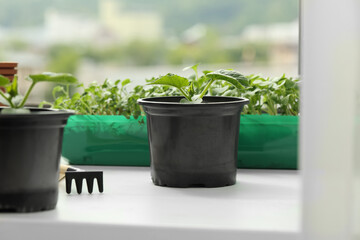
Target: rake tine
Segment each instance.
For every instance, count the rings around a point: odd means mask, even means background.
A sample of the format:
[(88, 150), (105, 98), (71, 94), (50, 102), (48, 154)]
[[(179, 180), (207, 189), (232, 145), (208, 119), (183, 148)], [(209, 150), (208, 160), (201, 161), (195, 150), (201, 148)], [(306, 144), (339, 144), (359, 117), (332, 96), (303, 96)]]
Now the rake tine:
[(66, 175), (65, 179), (66, 183), (66, 191), (69, 195), (71, 193), (71, 189), (72, 181), (73, 178), (70, 176)]
[(94, 179), (92, 178), (87, 178), (86, 180), (88, 191), (90, 194), (93, 192), (93, 185)]
[(98, 189), (101, 194), (103, 191), (103, 173), (101, 173), (103, 172), (99, 173), (97, 177), (96, 177), (98, 185)]
[(79, 194), (80, 194), (82, 193), (82, 189), (83, 179), (81, 178), (75, 178), (76, 187), (78, 195)]

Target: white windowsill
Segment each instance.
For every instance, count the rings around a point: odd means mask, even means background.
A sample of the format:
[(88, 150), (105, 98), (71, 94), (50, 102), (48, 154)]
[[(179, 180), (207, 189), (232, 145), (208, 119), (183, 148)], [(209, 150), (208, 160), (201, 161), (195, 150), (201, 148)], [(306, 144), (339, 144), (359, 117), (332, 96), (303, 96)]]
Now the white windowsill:
[(237, 185), (220, 188), (170, 188), (154, 186), (151, 181), (149, 168), (143, 167), (126, 167), (82, 166), (83, 169), (98, 169), (104, 171), (104, 193), (98, 193), (96, 184), (92, 195), (88, 194), (86, 185), (83, 185), (83, 192), (80, 196), (75, 191), (75, 185), (71, 195), (66, 194), (64, 181), (60, 182), (59, 201), (56, 210), (26, 214), (0, 213), (0, 238), (5, 240), (25, 238), (32, 239), (85, 239), (90, 240), (115, 239), (152, 239), (157, 240), (210, 239), (283, 240), (298, 239), (300, 234), (300, 175), (298, 171), (275, 170), (238, 170)]

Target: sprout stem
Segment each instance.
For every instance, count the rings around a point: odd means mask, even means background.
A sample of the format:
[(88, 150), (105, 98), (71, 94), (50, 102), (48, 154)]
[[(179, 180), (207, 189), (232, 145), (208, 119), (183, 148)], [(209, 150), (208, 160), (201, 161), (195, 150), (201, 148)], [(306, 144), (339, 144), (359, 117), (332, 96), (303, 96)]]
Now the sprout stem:
[(199, 98), (203, 98), (203, 97), (206, 93), (207, 92), (211, 85), (215, 80), (216, 79), (211, 79), (208, 84), (207, 84), (205, 88), (199, 97)]
[(30, 86), (25, 95), (22, 101), (18, 106), (18, 108), (22, 108), (25, 104), (27, 100), (28, 96), (29, 98), (30, 93), (35, 85), (36, 83), (37, 82), (32, 82), (31, 86)]
[(3, 93), (0, 89), (0, 96), (2, 96), (9, 104), (11, 108), (14, 108), (14, 106), (12, 102), (11, 103), (10, 99), (5, 96), (5, 94), (3, 94)]
[(183, 89), (179, 88), (178, 88), (183, 95), (184, 95), (187, 100), (192, 101), (191, 97), (187, 94), (186, 93)]

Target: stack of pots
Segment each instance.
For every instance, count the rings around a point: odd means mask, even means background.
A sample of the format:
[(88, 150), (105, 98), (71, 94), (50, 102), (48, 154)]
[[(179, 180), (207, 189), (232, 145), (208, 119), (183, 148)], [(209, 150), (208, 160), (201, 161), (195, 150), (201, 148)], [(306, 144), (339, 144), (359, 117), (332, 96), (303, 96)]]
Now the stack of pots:
[(15, 62), (0, 62), (0, 75), (2, 75), (6, 77), (11, 80), (13, 80), (15, 75), (16, 73), (17, 75), (17, 69), (16, 69), (18, 64)]
[[(15, 78), (14, 77), (17, 73), (17, 67), (18, 63), (14, 62), (0, 62), (0, 75), (2, 75), (6, 77), (11, 81)], [(0, 90), (4, 91), (5, 90), (1, 87), (0, 86)], [(0, 106), (5, 106), (1, 104), (0, 102)]]

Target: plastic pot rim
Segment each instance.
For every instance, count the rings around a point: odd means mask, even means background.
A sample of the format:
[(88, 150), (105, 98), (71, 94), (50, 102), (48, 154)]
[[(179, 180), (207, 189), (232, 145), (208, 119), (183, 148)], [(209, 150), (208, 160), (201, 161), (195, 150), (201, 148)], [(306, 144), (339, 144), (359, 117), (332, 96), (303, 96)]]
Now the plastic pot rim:
[(180, 103), (180, 100), (185, 98), (181, 96), (167, 96), (165, 97), (154, 97), (138, 99), (137, 103), (141, 105), (155, 105), (172, 106), (176, 105), (178, 108), (178, 106), (186, 108), (215, 105), (217, 106), (220, 105), (239, 104), (244, 104), (244, 105), (249, 103), (249, 100), (245, 98), (235, 97), (212, 96), (204, 96), (203, 99), (205, 102), (200, 103), (196, 103), (190, 104)]
[[(0, 118), (12, 118), (17, 117), (21, 118), (21, 117), (25, 118), (30, 116), (49, 115), (63, 115), (61, 114), (68, 115), (74, 115), (76, 111), (70, 110), (55, 109), (49, 108), (41, 108), (29, 107), (25, 107), (25, 109), (28, 109), (32, 112), (28, 113), (17, 113), (11, 114), (1, 113), (1, 111), (0, 112)], [(0, 111), (1, 109), (9, 108), (10, 107), (0, 107)]]

